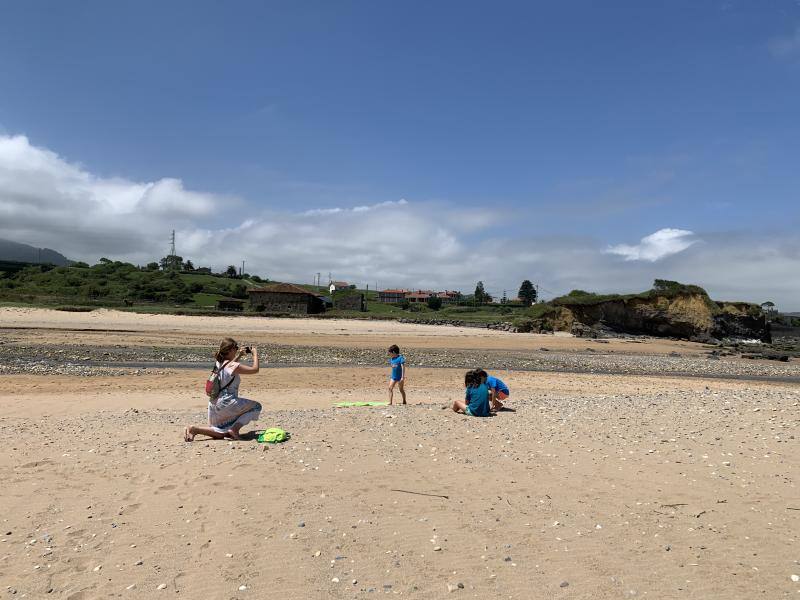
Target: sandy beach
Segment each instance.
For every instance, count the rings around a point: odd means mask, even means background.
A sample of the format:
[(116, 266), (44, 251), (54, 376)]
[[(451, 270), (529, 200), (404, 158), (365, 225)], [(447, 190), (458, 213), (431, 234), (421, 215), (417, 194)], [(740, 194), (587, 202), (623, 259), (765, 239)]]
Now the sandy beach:
[[(157, 314), (145, 314), (99, 309), (84, 314), (42, 309), (0, 307), (0, 323), (3, 329), (21, 336), (27, 333), (39, 342), (105, 344), (122, 342), (135, 346), (185, 344), (199, 341), (207, 345), (218, 343), (219, 337), (228, 335), (258, 343), (268, 342), (280, 344), (379, 348), (383, 349), (394, 343), (404, 347), (521, 350), (578, 350), (586, 347), (587, 342), (565, 334), (547, 335), (523, 335), (485, 329), (406, 324), (390, 320), (355, 320), (296, 318), (180, 316)], [(696, 352), (699, 346), (686, 342), (667, 340), (652, 340), (647, 345), (633, 346), (627, 340), (609, 340), (609, 350), (639, 353)]]
[[(780, 598), (800, 595), (800, 507), (798, 435), (800, 405), (800, 363), (709, 359), (707, 346), (667, 340), (610, 340), (601, 344), (575, 338), (369, 321), (188, 317), (97, 311), (86, 314), (6, 307), (0, 310), (3, 397), (0, 422), (7, 435), (1, 461), (0, 593), (16, 598), (238, 598), (459, 598)], [(258, 428), (281, 426), (293, 435), (284, 445), (265, 446), (252, 441), (181, 441), (184, 424), (204, 422), (206, 401), (202, 388), (213, 346), (226, 334), (265, 347), (277, 363), (242, 381), (241, 393), (265, 405)], [(456, 415), (444, 407), (463, 394), (463, 366), (472, 360), (497, 373), (511, 388), (510, 411), (485, 420)], [(409, 358), (409, 406), (334, 409), (336, 401), (384, 401), (388, 372), (381, 352), (390, 343), (398, 343)]]

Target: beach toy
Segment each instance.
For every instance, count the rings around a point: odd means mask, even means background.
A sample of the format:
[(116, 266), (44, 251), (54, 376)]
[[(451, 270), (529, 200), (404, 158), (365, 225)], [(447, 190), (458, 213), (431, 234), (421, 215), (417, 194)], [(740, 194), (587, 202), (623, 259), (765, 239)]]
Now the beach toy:
[(279, 443), (287, 441), (291, 436), (291, 434), (280, 428), (269, 428), (262, 432), (259, 436), (257, 440), (260, 443)]
[(388, 402), (371, 402), (367, 401), (365, 402), (341, 402), (334, 405), (336, 407), (353, 407), (376, 406), (388, 406)]

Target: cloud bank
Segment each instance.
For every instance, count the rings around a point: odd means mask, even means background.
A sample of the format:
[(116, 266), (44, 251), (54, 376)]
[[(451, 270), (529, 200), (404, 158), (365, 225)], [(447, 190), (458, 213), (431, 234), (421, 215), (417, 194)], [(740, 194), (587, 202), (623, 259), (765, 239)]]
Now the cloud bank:
[(607, 240), (592, 237), (538, 236), (498, 240), (496, 235), (509, 220), (521, 221), (522, 215), (503, 216), (495, 206), (485, 210), (442, 204), (402, 200), (320, 210), (258, 209), (242, 199), (189, 190), (178, 178), (165, 178), (150, 182), (100, 177), (21, 136), (0, 136), (0, 238), (56, 249), (73, 259), (95, 262), (102, 256), (144, 265), (167, 254), (170, 230), (176, 229), (178, 253), (199, 265), (220, 269), (245, 260), (247, 271), (283, 281), (311, 282), (317, 272), (363, 285), (389, 287), (471, 289), (482, 279), (491, 293), (515, 295), (521, 281), (527, 277), (556, 294), (579, 288), (601, 292), (646, 290), (656, 277), (703, 285), (717, 298), (759, 301), (772, 300), (785, 309), (800, 309), (800, 239), (794, 233), (702, 232), (664, 228), (641, 238), (638, 243), (609, 245)]

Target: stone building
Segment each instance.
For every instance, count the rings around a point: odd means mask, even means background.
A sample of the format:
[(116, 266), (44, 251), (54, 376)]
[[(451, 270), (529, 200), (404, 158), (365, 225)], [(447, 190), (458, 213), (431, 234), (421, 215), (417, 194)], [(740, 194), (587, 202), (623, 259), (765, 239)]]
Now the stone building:
[(340, 310), (346, 310), (364, 312), (367, 310), (366, 303), (365, 294), (349, 290), (339, 292), (339, 291), (333, 294), (333, 307)]
[(245, 301), (237, 299), (229, 298), (222, 298), (217, 301), (216, 306), (217, 310), (235, 312), (242, 312), (244, 308)]
[(295, 285), (282, 283), (248, 290), (250, 305), (252, 309), (259, 312), (299, 314), (317, 314), (325, 311), (324, 301), (316, 294)]

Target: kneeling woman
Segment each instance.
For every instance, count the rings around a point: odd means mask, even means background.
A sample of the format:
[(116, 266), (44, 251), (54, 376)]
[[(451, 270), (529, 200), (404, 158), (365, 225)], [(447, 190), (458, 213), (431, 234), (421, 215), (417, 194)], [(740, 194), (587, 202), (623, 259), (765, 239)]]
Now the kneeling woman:
[(246, 352), (240, 349), (236, 341), (226, 337), (221, 343), (220, 348), (216, 355), (216, 366), (219, 372), (221, 392), (216, 401), (209, 401), (208, 410), (209, 426), (188, 426), (185, 430), (185, 441), (191, 442), (198, 433), (217, 439), (229, 438), (240, 439), (240, 431), (243, 426), (259, 418), (262, 407), (260, 403), (238, 396), (238, 390), (241, 376), (259, 373), (259, 362), (257, 349), (252, 347), (252, 365), (248, 366), (238, 362)]

